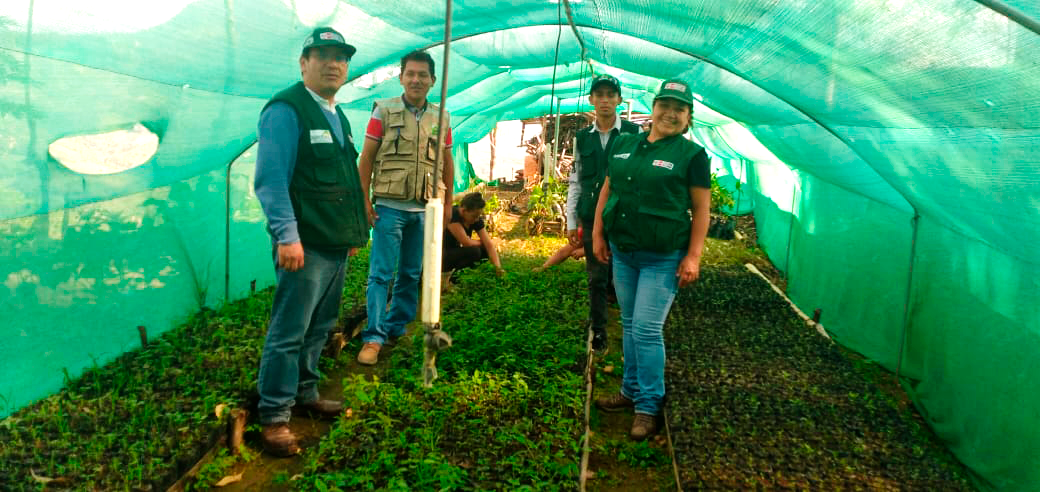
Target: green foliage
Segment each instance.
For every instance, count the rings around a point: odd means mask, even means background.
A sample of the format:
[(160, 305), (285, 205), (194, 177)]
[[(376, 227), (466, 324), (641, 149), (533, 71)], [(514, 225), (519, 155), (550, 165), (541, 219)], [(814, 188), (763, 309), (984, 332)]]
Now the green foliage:
[(443, 298), (442, 326), (456, 338), (453, 347), (437, 357), (441, 378), (428, 390), (421, 387), (421, 329), (411, 339), (394, 347), (386, 375), (370, 382), (358, 376), (344, 382), (344, 399), (355, 412), (355, 418), (339, 421), (314, 452), (308, 454), (304, 476), (295, 482), (300, 490), (541, 490), (564, 490), (577, 488), (583, 408), (583, 331), (581, 327), (584, 271), (574, 262), (554, 276), (514, 273), (498, 279), (489, 265), (461, 272), (456, 288)]
[[(126, 353), (103, 367), (95, 365), (76, 380), (67, 377), (67, 385), (59, 393), (20, 410), (0, 423), (0, 490), (32, 490), (40, 488), (31, 473), (57, 479), (71, 490), (165, 490), (205, 453), (214, 436), (226, 427), (225, 417), (214, 416), (215, 405), (244, 406), (256, 388), (256, 376), (274, 289), (268, 289), (215, 310), (205, 309), (191, 316), (183, 325), (152, 339), (147, 347)], [(367, 251), (352, 259), (344, 296), (344, 311), (363, 301)], [(237, 457), (220, 457), (206, 469), (199, 486), (224, 471)]]
[(531, 191), (527, 206), (531, 217), (548, 219), (562, 215), (567, 195), (567, 182), (563, 180), (555, 180), (557, 181), (546, 182), (539, 186), (534, 187)]
[[(724, 209), (731, 208), (735, 205), (734, 195), (728, 189), (720, 184), (715, 173), (711, 174), (711, 213), (719, 215), (728, 215)], [(739, 189), (739, 181), (738, 183), (738, 191)]]
[(499, 212), (501, 208), (501, 203), (499, 199), (497, 194), (493, 193), (485, 195), (485, 204), (486, 202), (485, 211), (486, 214), (493, 214)]
[(656, 447), (652, 444), (652, 440), (636, 442), (628, 439), (611, 439), (606, 444), (607, 449), (616, 456), (619, 461), (635, 468), (652, 468), (670, 464), (671, 460), (666, 451), (660, 447)]

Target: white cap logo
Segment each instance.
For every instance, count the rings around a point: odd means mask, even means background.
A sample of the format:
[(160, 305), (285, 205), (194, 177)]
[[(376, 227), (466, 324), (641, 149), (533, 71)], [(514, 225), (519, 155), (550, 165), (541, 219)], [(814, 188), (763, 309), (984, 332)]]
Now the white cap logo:
[(665, 85), (664, 90), (675, 90), (684, 92), (688, 89), (685, 85), (675, 82), (670, 82)]
[(319, 35), (321, 40), (333, 40), (343, 42), (342, 38), (335, 34), (337, 33), (329, 32), (323, 32)]

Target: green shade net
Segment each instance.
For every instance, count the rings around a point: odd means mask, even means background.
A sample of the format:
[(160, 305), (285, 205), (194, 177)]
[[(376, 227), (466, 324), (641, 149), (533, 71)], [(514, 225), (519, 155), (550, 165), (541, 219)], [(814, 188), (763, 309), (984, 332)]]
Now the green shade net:
[[(466, 150), (500, 121), (590, 109), (585, 98), (590, 71), (616, 75), (634, 111), (648, 111), (661, 79), (680, 76), (692, 84), (696, 97), (694, 137), (714, 154), (714, 171), (740, 192), (738, 212), (754, 211), (762, 247), (788, 278), (788, 293), (806, 312), (821, 308), (825, 327), (837, 341), (901, 373), (918, 409), (985, 488), (1030, 491), (1040, 486), (1040, 291), (1035, 246), (1040, 243), (1040, 64), (1040, 36), (1033, 32), (1040, 10), (1035, 0), (854, 0), (572, 1), (573, 19), (581, 45), (557, 2), (460, 0), (454, 4), (447, 107), (452, 113), (457, 191), (466, 188), (472, 174)], [(375, 100), (401, 94), (391, 69), (404, 53), (424, 47), (442, 63), (444, 4), (429, 1), (223, 0), (144, 2), (6, 0), (0, 6), (0, 312), (5, 313), (0, 350), (0, 413), (6, 414), (60, 388), (62, 380), (138, 346), (138, 324), (154, 337), (201, 306), (212, 306), (273, 283), (270, 244), (251, 185), (257, 116), (268, 97), (299, 79), (299, 43), (315, 25), (333, 25), (359, 48), (338, 99), (359, 136)], [(140, 122), (159, 137), (158, 151), (144, 165), (117, 174), (89, 175), (71, 171), (48, 154), (48, 145), (62, 137), (129, 128)]]

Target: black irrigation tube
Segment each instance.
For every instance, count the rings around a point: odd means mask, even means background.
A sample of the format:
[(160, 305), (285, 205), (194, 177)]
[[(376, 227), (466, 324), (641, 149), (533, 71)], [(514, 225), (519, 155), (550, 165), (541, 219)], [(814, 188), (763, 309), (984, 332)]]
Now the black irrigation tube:
[(581, 48), (581, 60), (586, 60), (587, 49), (583, 39), (578, 31), (573, 18), (570, 2), (570, 0), (562, 0), (562, 3), (565, 8), (568, 22)]

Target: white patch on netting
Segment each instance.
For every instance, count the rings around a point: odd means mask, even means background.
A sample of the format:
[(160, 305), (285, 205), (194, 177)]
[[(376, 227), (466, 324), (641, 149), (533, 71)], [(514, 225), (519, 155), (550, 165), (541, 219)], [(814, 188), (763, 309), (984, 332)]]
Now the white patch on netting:
[(88, 135), (81, 135), (62, 138), (51, 143), (48, 149), (50, 155), (61, 164), (71, 170), (81, 174), (100, 175), (113, 174), (126, 171), (142, 165), (149, 161), (158, 149), (159, 140), (157, 135), (139, 123), (131, 129)]

